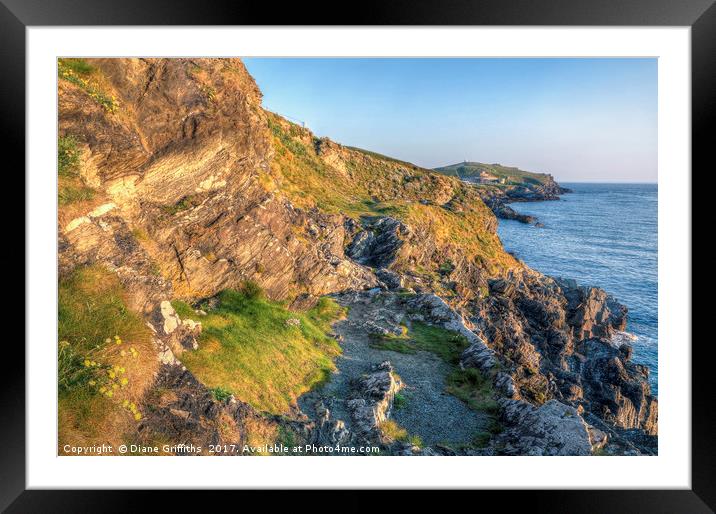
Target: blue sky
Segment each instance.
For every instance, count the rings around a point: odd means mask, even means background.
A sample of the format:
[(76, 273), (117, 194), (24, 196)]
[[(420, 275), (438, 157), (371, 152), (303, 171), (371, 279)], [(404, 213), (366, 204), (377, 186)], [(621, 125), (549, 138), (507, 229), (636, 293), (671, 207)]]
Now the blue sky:
[(430, 168), (468, 160), (517, 166), (528, 170), (552, 173), (559, 181), (656, 182), (657, 173), (657, 59), (423, 59), (247, 58), (245, 64), (264, 94), (264, 108), (301, 120), (319, 136), (326, 136), (342, 144), (368, 149)]

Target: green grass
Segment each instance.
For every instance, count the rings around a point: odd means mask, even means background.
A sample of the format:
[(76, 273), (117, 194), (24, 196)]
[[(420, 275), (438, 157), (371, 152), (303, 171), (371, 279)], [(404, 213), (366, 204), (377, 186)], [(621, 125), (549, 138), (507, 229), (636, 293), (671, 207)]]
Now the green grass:
[(429, 351), (438, 355), (446, 362), (453, 365), (457, 364), (461, 353), (468, 347), (467, 338), (456, 332), (414, 320), (403, 334), (372, 335), (370, 344), (373, 348), (398, 352), (398, 353), (413, 354), (420, 350)]
[(137, 407), (158, 366), (150, 332), (141, 317), (127, 309), (124, 291), (116, 275), (98, 266), (78, 267), (70, 276), (60, 280), (58, 292), (58, 415), (60, 442), (119, 442), (128, 426), (142, 417)]
[(187, 210), (194, 207), (198, 206), (201, 202), (199, 195), (189, 195), (183, 197), (175, 203), (170, 205), (165, 205), (161, 207), (162, 211), (169, 215), (173, 215)]
[(389, 419), (384, 421), (379, 425), (379, 429), (383, 437), (388, 441), (397, 441), (410, 443), (412, 446), (416, 446), (422, 448), (424, 445), (422, 439), (417, 435), (410, 435), (407, 430), (401, 426), (394, 420)]
[(123, 290), (115, 275), (98, 266), (80, 267), (73, 274), (59, 283), (58, 302), (58, 339), (68, 343), (60, 354), (60, 391), (71, 390), (78, 380), (74, 378), (86, 355), (103, 350), (108, 345), (114, 347), (114, 336), (119, 335), (124, 341), (139, 341), (145, 344), (151, 339), (148, 329), (142, 319), (126, 307)]
[(78, 142), (74, 136), (69, 135), (58, 138), (58, 149), (57, 153), (58, 171), (58, 205), (63, 206), (82, 201), (92, 200), (96, 193), (94, 189), (86, 185), (79, 175), (80, 156), (81, 156), (78, 146)]
[(473, 410), (486, 412), (496, 416), (499, 412), (499, 406), (496, 402), (492, 384), (492, 379), (474, 368), (462, 369), (457, 368), (447, 378), (447, 392), (464, 401)]
[(476, 162), (468, 162), (464, 163), (460, 163), (438, 168), (435, 170), (449, 176), (458, 176), (463, 179), (470, 178), (477, 178), (483, 171), (499, 178), (505, 180), (505, 185), (535, 185), (547, 183), (549, 179), (548, 174), (527, 171), (514, 167), (504, 166), (500, 164), (488, 164)]
[(80, 152), (78, 148), (78, 142), (74, 136), (62, 136), (58, 138), (57, 160), (58, 158), (58, 175), (65, 177), (76, 176), (80, 161)]
[[(207, 386), (226, 390), (260, 410), (276, 414), (287, 413), (297, 397), (324, 382), (335, 368), (333, 360), (341, 351), (335, 339), (329, 337), (332, 322), (343, 316), (344, 309), (328, 298), (322, 298), (315, 307), (306, 312), (291, 312), (279, 303), (268, 300), (261, 295), (231, 290), (220, 293), (218, 306), (201, 318), (203, 329), (197, 351), (182, 354), (182, 362)], [(180, 317), (196, 317), (191, 307), (181, 302), (172, 302)], [(300, 326), (289, 325), (285, 322), (290, 318), (300, 319)]]
[(58, 204), (62, 206), (81, 201), (91, 200), (95, 194), (94, 189), (86, 186), (79, 175), (80, 156), (80, 152), (76, 138), (72, 136), (63, 136), (58, 138), (57, 162), (58, 164)]
[(96, 69), (88, 63), (83, 59), (75, 58), (62, 58), (64, 59), (59, 59), (59, 63), (66, 71), (70, 71), (77, 75), (82, 76), (89, 76)]
[(229, 391), (221, 387), (210, 388), (210, 390), (215, 400), (222, 402), (229, 399), (233, 394)]
[(407, 398), (401, 393), (399, 392), (394, 395), (393, 407), (395, 410), (399, 410), (405, 407), (407, 403)]
[(72, 59), (62, 58), (58, 60), (58, 77), (77, 86), (98, 103), (110, 114), (117, 112), (119, 104), (116, 98), (105, 90), (102, 79), (101, 73), (94, 67), (82, 59)]
[(74, 182), (75, 183), (68, 183), (64, 181), (60, 181), (58, 188), (58, 202), (60, 206), (68, 205), (74, 203), (93, 199), (96, 193), (95, 190), (83, 184)]

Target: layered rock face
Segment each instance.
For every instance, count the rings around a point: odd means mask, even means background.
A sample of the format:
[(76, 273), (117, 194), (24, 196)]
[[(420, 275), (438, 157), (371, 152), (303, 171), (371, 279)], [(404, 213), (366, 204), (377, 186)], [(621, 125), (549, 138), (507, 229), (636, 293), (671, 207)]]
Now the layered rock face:
[[(506, 254), (495, 233), (497, 222), (472, 186), (402, 162), (342, 146), (281, 121), (260, 108), (261, 94), (239, 59), (94, 59), (89, 62), (102, 72), (104, 89), (116, 97), (121, 109), (111, 115), (74, 83), (59, 81), (59, 133), (76, 138), (82, 151), (81, 178), (97, 192), (94, 199), (61, 210), (59, 221), (59, 268), (61, 277), (77, 266), (100, 263), (117, 274), (129, 295), (129, 305), (152, 324), (162, 367), (147, 401), (152, 413), (142, 425), (147, 433), (199, 442), (245, 441), (241, 427), (259, 415), (239, 400), (220, 402), (181, 365), (181, 352), (194, 350), (201, 321), (179, 320), (169, 304), (170, 299), (199, 300), (252, 279), (265, 289), (270, 298), (288, 301), (295, 310), (311, 306), (320, 295), (381, 287), (397, 297), (406, 317), (461, 333), (470, 344), (460, 359), (461, 368), (476, 368), (491, 378), (502, 399), (505, 434), (494, 442), (506, 454), (589, 454), (609, 440), (629, 439), (629, 430), (648, 436), (657, 434), (657, 400), (650, 394), (647, 369), (631, 362), (629, 346), (616, 347), (609, 340), (626, 325), (626, 309), (602, 290), (550, 278), (530, 270)], [(377, 438), (375, 427), (389, 415), (393, 396), (400, 386), (390, 365), (376, 362), (364, 381), (356, 385), (350, 411), (359, 430), (353, 434), (323, 406), (317, 406), (315, 419), (272, 420), (273, 425), (285, 424), (309, 443), (341, 444)], [(508, 200), (551, 199), (565, 191), (552, 182), (533, 189), (483, 197), (496, 213)], [(237, 428), (237, 434), (221, 434), (218, 428), (226, 416)], [(320, 180), (311, 182), (301, 173), (310, 168)], [(335, 202), (332, 196), (350, 189)]]
[(262, 184), (273, 152), (258, 89), (239, 59), (101, 59), (89, 61), (106, 77), (106, 87), (119, 99), (120, 113), (110, 115), (73, 83), (59, 81), (60, 134), (73, 135), (85, 151), (81, 176), (107, 200), (105, 213), (80, 215), (60, 227), (60, 271), (79, 265), (99, 261), (119, 270), (137, 297), (134, 306), (149, 312), (161, 297), (173, 294), (188, 298), (205, 297), (249, 279), (256, 281), (274, 298), (297, 297), (301, 292), (315, 296), (342, 288), (361, 287), (374, 281), (364, 268), (345, 258), (343, 216), (296, 209), (283, 197)]
[(626, 308), (600, 289), (579, 287), (571, 281), (559, 281), (526, 271), (490, 282), (491, 296), (479, 306), (475, 304), (471, 319), (506, 365), (515, 387), (514, 398), (521, 398), (538, 404), (553, 398), (592, 413), (621, 429), (641, 429), (652, 435), (657, 434), (657, 399), (651, 395), (648, 383), (648, 369), (630, 362), (631, 349), (627, 344), (617, 348), (611, 341), (612, 336), (626, 327)]

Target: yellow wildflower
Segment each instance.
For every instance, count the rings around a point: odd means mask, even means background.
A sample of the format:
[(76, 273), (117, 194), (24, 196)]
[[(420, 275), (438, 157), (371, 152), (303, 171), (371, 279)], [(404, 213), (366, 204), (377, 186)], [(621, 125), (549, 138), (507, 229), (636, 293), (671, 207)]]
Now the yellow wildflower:
[(85, 359), (83, 364), (84, 364), (85, 367), (89, 367), (91, 363), (90, 360), (86, 359)]
[(140, 420), (142, 416), (141, 415), (139, 412), (136, 412), (134, 415), (134, 419), (138, 421), (139, 420)]

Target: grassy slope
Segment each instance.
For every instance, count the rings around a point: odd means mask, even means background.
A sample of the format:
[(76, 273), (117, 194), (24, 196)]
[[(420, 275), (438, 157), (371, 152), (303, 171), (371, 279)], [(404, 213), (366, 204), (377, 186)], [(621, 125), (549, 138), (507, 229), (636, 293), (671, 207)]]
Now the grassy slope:
[[(328, 336), (331, 322), (343, 316), (343, 309), (334, 302), (325, 298), (315, 307), (304, 313), (290, 312), (282, 305), (257, 296), (253, 297), (234, 291), (225, 291), (220, 296), (220, 304), (201, 319), (203, 329), (199, 344), (199, 350), (182, 354), (182, 362), (207, 386), (231, 392), (238, 398), (260, 410), (275, 413), (286, 413), (297, 397), (325, 380), (334, 368), (333, 358), (341, 352), (336, 340)], [(174, 305), (179, 316), (196, 318), (194, 311), (185, 304), (176, 301)], [(301, 324), (295, 326), (286, 322), (290, 319), (299, 319)]]
[(449, 364), (454, 365), (458, 363), (460, 354), (467, 348), (468, 344), (464, 336), (445, 329), (417, 321), (410, 322), (410, 328), (405, 327), (404, 333), (400, 335), (391, 334), (383, 336), (374, 336), (371, 345), (377, 348), (405, 353), (414, 353), (420, 350), (434, 352)]
[(59, 284), (58, 331), (59, 442), (61, 449), (65, 441), (72, 444), (91, 443), (119, 443), (141, 417), (138, 404), (143, 393), (152, 380), (157, 364), (149, 330), (140, 317), (127, 309), (124, 299), (124, 292), (116, 276), (101, 267), (79, 267), (70, 277)]
[[(363, 216), (394, 216), (412, 227), (425, 230), (439, 245), (451, 248), (454, 253), (478, 263), (492, 272), (513, 267), (516, 261), (504, 250), (496, 234), (486, 228), (493, 215), (473, 189), (450, 177), (365, 150), (343, 147), (340, 161), (345, 169), (329, 164), (316, 153), (315, 147), (318, 142), (309, 131), (268, 112), (276, 155), (273, 164), (273, 178), (264, 177), (272, 184), (266, 185), (282, 190), (298, 207), (309, 208), (316, 207), (326, 212), (341, 213), (356, 218)], [(433, 263), (435, 268), (429, 271), (437, 272), (440, 263)]]
[(479, 178), (480, 172), (484, 171), (498, 177), (507, 180), (505, 185), (534, 184), (543, 184), (549, 181), (549, 176), (546, 174), (527, 171), (514, 167), (509, 167), (498, 164), (489, 164), (474, 162), (469, 162), (465, 163), (459, 163), (447, 166), (436, 168), (437, 171), (448, 176), (458, 176), (463, 179), (470, 178)]

